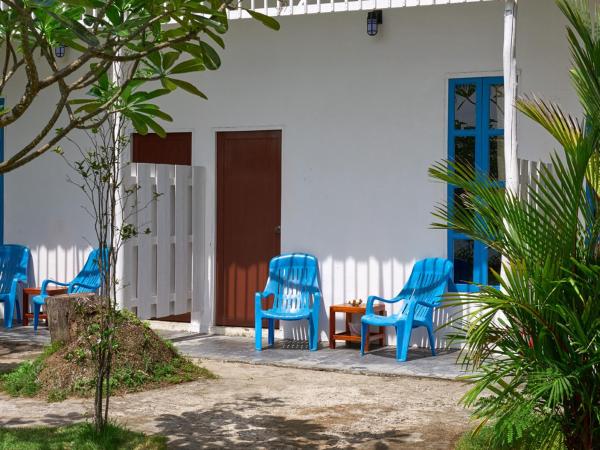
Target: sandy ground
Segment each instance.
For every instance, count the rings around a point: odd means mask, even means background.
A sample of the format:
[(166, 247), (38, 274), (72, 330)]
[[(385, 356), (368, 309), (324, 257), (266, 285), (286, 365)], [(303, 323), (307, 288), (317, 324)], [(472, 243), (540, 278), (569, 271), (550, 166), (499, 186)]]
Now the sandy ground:
[[(468, 413), (456, 404), (467, 388), (462, 383), (413, 378), (389, 378), (209, 361), (201, 361), (202, 365), (219, 375), (220, 379), (195, 382), (163, 389), (113, 398), (111, 405), (112, 419), (136, 430), (169, 436), (171, 448), (289, 448), (452, 449), (458, 437), (469, 428)], [(41, 424), (63, 424), (89, 417), (91, 400), (79, 399), (50, 404), (34, 399), (15, 399), (0, 393), (0, 426), (11, 426)], [(35, 354), (35, 349), (22, 345), (11, 349), (0, 345), (0, 372), (12, 367), (19, 361)]]

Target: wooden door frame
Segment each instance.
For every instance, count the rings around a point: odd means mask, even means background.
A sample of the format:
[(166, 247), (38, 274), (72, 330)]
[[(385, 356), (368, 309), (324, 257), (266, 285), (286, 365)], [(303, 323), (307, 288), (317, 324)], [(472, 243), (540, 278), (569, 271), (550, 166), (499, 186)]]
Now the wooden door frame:
[[(283, 210), (284, 162), (285, 130), (285, 125), (260, 125), (258, 126), (234, 126), (212, 127), (211, 132), (213, 140), (213, 149), (210, 164), (212, 167), (212, 174), (213, 178), (209, 185), (211, 189), (210, 197), (213, 202), (212, 208), (213, 212), (212, 229), (209, 233), (210, 242), (212, 243), (210, 252), (211, 266), (209, 273), (211, 280), (208, 284), (207, 294), (208, 298), (204, 305), (212, 309), (210, 312), (211, 323), (209, 327), (209, 331), (216, 329), (237, 328), (246, 328), (223, 325), (217, 325), (218, 280), (219, 267), (218, 260), (219, 256), (218, 249), (218, 199), (219, 181), (217, 160), (218, 150), (218, 133), (241, 132), (279, 131), (281, 135), (280, 150), (281, 156), (280, 177), (281, 181), (280, 196), (280, 223), (282, 222)], [(282, 246), (282, 239), (283, 233), (280, 234), (280, 250)], [(279, 321), (277, 321), (275, 328), (279, 329)]]

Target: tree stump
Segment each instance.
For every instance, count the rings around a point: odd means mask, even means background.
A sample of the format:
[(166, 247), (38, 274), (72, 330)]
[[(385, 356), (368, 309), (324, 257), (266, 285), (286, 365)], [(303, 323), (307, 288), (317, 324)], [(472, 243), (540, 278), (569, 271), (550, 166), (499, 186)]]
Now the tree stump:
[(81, 328), (82, 324), (78, 323), (82, 320), (81, 311), (90, 307), (95, 310), (98, 310), (100, 306), (100, 300), (94, 293), (86, 294), (69, 294), (50, 297), (46, 298), (46, 306), (48, 321), (48, 326), (50, 333), (52, 343), (57, 342), (61, 342), (66, 345), (76, 338), (76, 334)]

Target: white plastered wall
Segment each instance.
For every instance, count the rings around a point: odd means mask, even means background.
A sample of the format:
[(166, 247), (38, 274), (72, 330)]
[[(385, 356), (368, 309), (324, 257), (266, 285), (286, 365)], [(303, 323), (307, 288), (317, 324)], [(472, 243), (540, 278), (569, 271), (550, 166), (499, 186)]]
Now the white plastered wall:
[[(205, 234), (206, 260), (201, 304), (193, 318), (196, 327), (204, 332), (213, 324), (214, 304), (215, 188), (215, 132), (219, 130), (283, 129), (282, 251), (307, 251), (320, 259), (324, 304), (321, 319), (322, 339), (326, 339), (328, 305), (357, 297), (365, 299), (369, 294), (392, 296), (401, 289), (415, 260), (429, 256), (446, 256), (446, 232), (429, 229), (434, 203), (445, 200), (446, 187), (428, 180), (427, 170), (433, 162), (446, 157), (447, 81), (450, 76), (495, 75), (501, 71), (503, 10), (502, 2), (385, 10), (379, 36), (366, 36), (366, 12), (343, 13), (281, 18), (281, 31), (272, 32), (253, 20), (232, 21), (220, 71), (204, 73), (192, 79), (210, 98), (206, 102), (179, 91), (163, 100), (160, 105), (175, 118), (168, 131), (193, 131), (193, 165), (206, 167)], [(61, 260), (81, 259), (88, 247), (82, 236), (92, 237), (90, 225), (81, 208), (81, 195), (65, 182), (66, 168), (57, 155), (49, 154), (6, 178), (5, 241), (29, 244), (38, 260), (37, 276), (69, 276), (72, 264)], [(518, 53), (522, 92), (536, 91), (572, 109), (577, 105), (568, 80), (569, 58), (561, 15), (550, 0), (530, 0), (520, 5)], [(530, 159), (545, 159), (555, 144), (540, 130), (521, 119), (519, 136), (521, 156)], [(6, 149), (14, 148), (44, 115), (32, 113), (29, 121), (21, 121), (6, 131)], [(288, 336), (302, 336), (304, 331), (289, 327), (285, 331)], [(414, 342), (426, 343), (423, 333), (414, 333)], [(43, 257), (44, 253), (73, 256)]]

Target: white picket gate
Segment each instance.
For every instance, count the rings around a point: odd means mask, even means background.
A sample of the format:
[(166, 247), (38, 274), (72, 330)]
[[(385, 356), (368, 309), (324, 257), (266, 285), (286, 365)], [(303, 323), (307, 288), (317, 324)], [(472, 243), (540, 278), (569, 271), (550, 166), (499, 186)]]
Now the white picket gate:
[(539, 161), (531, 161), (523, 159), (519, 159), (519, 196), (523, 199), (528, 199), (530, 190), (527, 188), (531, 186), (535, 192), (540, 183), (540, 171), (543, 166), (552, 172), (553, 168), (552, 164), (546, 163)]
[(136, 313), (139, 318), (144, 319), (189, 313), (199, 308), (203, 268), (203, 211), (205, 182), (204, 169), (197, 167), (137, 163), (130, 165), (125, 185), (138, 185), (137, 198), (138, 212), (128, 221), (138, 227), (138, 236), (127, 241), (123, 247), (123, 307)]

